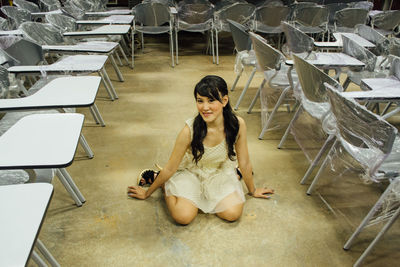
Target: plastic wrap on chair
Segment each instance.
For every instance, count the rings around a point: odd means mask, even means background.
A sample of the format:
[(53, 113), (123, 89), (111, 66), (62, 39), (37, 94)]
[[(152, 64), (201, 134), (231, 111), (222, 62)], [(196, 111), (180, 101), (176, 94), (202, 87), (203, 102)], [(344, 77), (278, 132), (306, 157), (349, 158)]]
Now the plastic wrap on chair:
[(357, 25), (356, 28), (356, 33), (365, 39), (375, 44), (375, 48), (370, 49), (374, 54), (378, 56), (380, 55), (385, 56), (389, 54), (390, 44), (390, 40), (380, 33), (369, 26), (365, 25)]
[(20, 26), (20, 30), (22, 31), (25, 38), (34, 42), (41, 45), (52, 45), (64, 43), (64, 39), (62, 34), (60, 33), (58, 29), (49, 24), (40, 23), (32, 22), (25, 22)]
[[(142, 3), (135, 6), (133, 10), (135, 18), (135, 21), (142, 24), (146, 27), (146, 31), (158, 33), (165, 32), (165, 30), (160, 27), (164, 24), (170, 22), (170, 15), (168, 7), (160, 3)], [(136, 26), (136, 29), (140, 31), (144, 30), (145, 28), (140, 26)], [(168, 28), (166, 31), (169, 31), (169, 26)], [(151, 28), (153, 25), (154, 29)], [(163, 30), (160, 32), (158, 31)]]
[(215, 4), (215, 10), (218, 11), (229, 6), (233, 5), (237, 3), (247, 3), (247, 1), (243, 0), (236, 1), (234, 0), (220, 0), (222, 1), (217, 1)]
[(284, 6), (284, 3), (280, 0), (264, 0), (264, 1), (257, 3), (256, 6), (259, 7), (270, 6), (268, 7), (279, 6)]
[(328, 16), (328, 24), (333, 27), (334, 23), (334, 17), (336, 12), (338, 11), (349, 7), (348, 3), (329, 3), (331, 4), (327, 4), (326, 6), (328, 10), (329, 15)]
[(388, 34), (394, 31), (397, 26), (399, 26), (400, 22), (400, 10), (390, 10), (388, 11), (384, 11), (373, 16), (371, 21), (371, 25), (372, 25), (374, 29), (375, 27), (382, 30), (387, 31)]
[(29, 178), (29, 177), (28, 173), (22, 170), (0, 170), (0, 186), (7, 185), (18, 184), (22, 184), (28, 182)]
[[(19, 60), (18, 60), (10, 55), (1, 48), (0, 51), (0, 65), (7, 67), (9, 67), (17, 65), (20, 63)], [(0, 44), (2, 38), (0, 36)]]
[(280, 25), (282, 21), (287, 21), (289, 17), (290, 11), (289, 7), (276, 5), (271, 6), (262, 6), (256, 9), (255, 14), (255, 22), (254, 29), (256, 32), (269, 33), (279, 33), (283, 32)]
[(58, 28), (63, 32), (70, 31), (75, 31), (77, 28), (76, 21), (74, 18), (61, 14), (47, 14), (46, 17), (46, 21)]
[(13, 6), (3, 6), (2, 8), (1, 6), (1, 11), (6, 15), (9, 20), (9, 29), (11, 30), (16, 29), (20, 26), (19, 25), (26, 21), (31, 21), (31, 17), (30, 12), (27, 11)]
[(65, 2), (62, 8), (61, 7), (62, 12), (76, 19), (80, 19), (80, 20), (85, 18), (85, 10), (84, 10), (73, 4), (73, 2), (69, 1), (70, 2)]
[(1, 17), (0, 18), (0, 30), (3, 31), (9, 30), (8, 23), (9, 22), (5, 19)]
[(307, 6), (309, 7), (300, 8), (296, 9), (294, 16), (295, 23), (296, 27), (300, 28), (303, 32), (312, 34), (317, 33), (322, 33), (327, 30), (328, 18), (329, 12), (327, 8), (322, 6)]
[(18, 36), (0, 36), (0, 49), (2, 49), (4, 50), (8, 48), (14, 44), (15, 43), (23, 39), (22, 37)]
[(239, 23), (243, 25), (247, 28), (250, 28), (255, 10), (255, 6), (248, 3), (237, 2), (236, 4), (226, 6), (219, 10), (214, 13), (215, 21), (215, 26), (218, 31), (222, 31), (229, 32), (230, 30), (227, 21), (229, 19)]
[(314, 39), (310, 37), (300, 30), (285, 22), (281, 22), (281, 26), (285, 34), (287, 42), (287, 45), (289, 49), (289, 53), (300, 54), (306, 54), (301, 57), (308, 57), (311, 52), (313, 51), (314, 45)]
[(240, 73), (246, 65), (247, 66), (255, 66), (256, 64), (256, 58), (254, 50), (249, 51), (245, 50), (241, 50), (243, 51), (240, 51), (236, 54), (234, 70), (236, 74)]
[(39, 7), (35, 4), (34, 3), (23, 0), (13, 0), (13, 4), (14, 4), (21, 9), (24, 9), (32, 13), (36, 12), (40, 12), (40, 11)]
[(365, 24), (367, 20), (368, 15), (368, 11), (364, 9), (352, 8), (346, 8), (336, 12), (334, 18), (337, 33), (338, 32), (354, 32), (354, 29), (357, 24)]
[(61, 9), (61, 5), (59, 1), (57, 0), (40, 0), (40, 6), (42, 7), (43, 11), (52, 11), (56, 10)]
[(371, 52), (345, 36), (342, 36), (343, 44), (343, 53), (358, 59), (358, 60), (362, 61), (365, 65), (364, 69), (368, 71), (372, 72), (375, 70), (376, 64), (376, 56)]
[(361, 1), (357, 2), (353, 2), (349, 3), (349, 6), (353, 8), (359, 8), (364, 9), (368, 11), (372, 10), (373, 6), (373, 3), (369, 1)]
[(175, 1), (173, 0), (145, 0), (141, 2), (144, 3), (158, 3), (171, 7), (175, 7), (176, 5), (175, 6)]
[(8, 94), (9, 88), (10, 83), (8, 77), (8, 73), (7, 69), (0, 65), (0, 99), (5, 98), (7, 98)]
[(213, 15), (213, 8), (211, 4), (207, 1), (202, 1), (205, 3), (185, 3), (188, 1), (181, 1), (178, 6), (177, 25), (179, 30), (194, 31), (203, 32), (211, 29), (212, 25)]
[(392, 38), (391, 37), (390, 42), (389, 54), (394, 55), (400, 57), (400, 39), (398, 38)]
[(105, 8), (103, 2), (99, 0), (69, 0), (76, 6), (83, 10), (91, 12), (104, 11), (105, 11)]

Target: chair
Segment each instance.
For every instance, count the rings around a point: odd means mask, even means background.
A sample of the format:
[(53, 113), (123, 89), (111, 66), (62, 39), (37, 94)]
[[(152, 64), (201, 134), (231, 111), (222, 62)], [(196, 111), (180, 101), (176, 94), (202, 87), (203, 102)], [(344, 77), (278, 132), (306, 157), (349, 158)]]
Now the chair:
[[(338, 156), (339, 151), (344, 150), (363, 168), (363, 178), (373, 182), (389, 181), (390, 183), (378, 200), (349, 239), (344, 246), (346, 250), (350, 248), (355, 239), (366, 226), (383, 219), (388, 219), (386, 224), (353, 266), (359, 266), (369, 253), (377, 242), (396, 220), (399, 216), (400, 212), (400, 183), (398, 165), (400, 158), (399, 150), (400, 146), (400, 141), (397, 129), (378, 116), (369, 111), (364, 107), (354, 101), (344, 97), (336, 90), (329, 85), (325, 83), (328, 92), (332, 113), (336, 121), (335, 142), (321, 166), (320, 170), (325, 168), (332, 159)], [(307, 192), (310, 193), (315, 186), (320, 177), (320, 172), (319, 170)], [(381, 211), (381, 214), (379, 218), (372, 219)], [(350, 163), (346, 168), (353, 168)]]
[[(250, 113), (258, 97), (260, 97), (261, 103), (261, 110), (262, 130), (258, 138), (262, 139), (266, 131), (268, 130), (272, 120), (281, 104), (287, 97), (293, 85), (293, 82), (290, 78), (289, 73), (293, 68), (285, 66), (285, 58), (283, 54), (268, 44), (266, 40), (257, 34), (250, 33), (250, 36), (256, 56), (258, 69), (264, 73), (264, 78), (255, 96), (252, 101), (248, 111)], [(271, 113), (268, 112), (268, 108), (271, 101), (268, 96), (268, 91), (272, 89), (280, 92), (279, 97)], [(267, 82), (268, 88), (264, 87)], [(296, 79), (296, 75), (292, 78)]]
[(334, 30), (335, 26), (334, 25), (334, 17), (336, 12), (345, 8), (348, 8), (348, 4), (346, 3), (328, 3), (330, 4), (326, 4), (326, 6), (328, 10), (328, 28), (329, 32), (335, 31)]
[(77, 19), (81, 20), (86, 19), (85, 10), (75, 5), (72, 1), (69, 1), (64, 3), (62, 8), (61, 9), (63, 13)]
[(57, 28), (63, 33), (63, 32), (72, 31), (76, 31), (77, 29), (76, 19), (70, 16), (68, 16), (64, 14), (46, 14), (46, 21), (52, 25)]
[(368, 11), (370, 11), (372, 10), (374, 5), (373, 2), (369, 1), (354, 1), (356, 2), (351, 2), (349, 3), (349, 7), (356, 8), (360, 8), (364, 9)]
[(308, 6), (296, 9), (294, 15), (294, 26), (302, 31), (307, 34), (314, 34), (312, 35), (321, 34), (323, 41), (325, 34), (328, 30), (328, 17), (329, 13), (327, 8), (323, 6)]
[(0, 30), (3, 31), (9, 30), (8, 25), (8, 21), (5, 19), (1, 17), (0, 18)]
[(212, 31), (213, 25), (213, 14), (214, 10), (210, 2), (205, 0), (201, 1), (180, 1), (178, 7), (178, 12), (176, 20), (175, 40), (176, 48), (176, 63), (179, 64), (178, 53), (179, 48), (178, 45), (178, 31), (199, 32), (203, 33), (207, 32), (207, 39), (208, 43), (207, 50), (209, 45), (209, 40), (211, 37), (211, 48), (213, 59), (213, 63), (215, 63), (214, 44), (214, 40)]
[(40, 8), (41, 6), (41, 10), (46, 12), (61, 9), (61, 5), (59, 1), (57, 0), (40, 0), (39, 3)]
[(256, 9), (254, 21), (253, 26), (253, 31), (257, 33), (257, 32), (272, 35), (278, 35), (277, 49), (280, 49), (281, 43), (281, 38), (283, 32), (280, 25), (282, 21), (288, 21), (290, 13), (290, 9), (286, 6), (273, 6), (267, 5), (269, 6), (262, 6)]
[(400, 22), (400, 10), (390, 10), (388, 11), (384, 11), (373, 16), (372, 15), (371, 22), (371, 27), (374, 28), (385, 36), (399, 33), (399, 29), (398, 29)]
[(311, 56), (313, 52), (314, 46), (314, 39), (295, 27), (290, 24), (286, 22), (281, 22), (281, 26), (287, 40), (288, 56), (292, 56), (290, 55), (295, 54), (298, 56), (300, 56), (303, 58), (307, 58)]
[(27, 10), (27, 11), (31, 13), (36, 12), (40, 12), (40, 11), (39, 7), (35, 4), (31, 2), (29, 2), (25, 0), (13, 0), (13, 4), (15, 4), (18, 8)]
[(252, 21), (255, 9), (255, 6), (247, 3), (239, 2), (234, 4), (228, 5), (214, 12), (214, 26), (216, 45), (216, 50), (217, 64), (219, 64), (219, 48), (218, 41), (219, 43), (218, 36), (219, 32), (231, 32), (227, 20), (229, 19), (243, 25), (247, 28), (249, 28), (249, 24)]
[(343, 53), (353, 57), (365, 63), (365, 67), (362, 69), (353, 69), (347, 72), (347, 77), (343, 85), (345, 91), (351, 82), (352, 82), (358, 85), (362, 84), (361, 83), (361, 79), (368, 78), (373, 78), (386, 77), (388, 74), (381, 70), (376, 68), (377, 66), (377, 57), (371, 52), (345, 36), (342, 36), (343, 44)]
[(20, 25), (21, 24), (26, 21), (31, 21), (31, 16), (29, 11), (22, 9), (20, 9), (14, 6), (4, 6), (0, 8), (0, 9), (7, 17), (9, 24), (9, 28), (10, 30), (17, 29)]
[(252, 72), (235, 106), (234, 105), (234, 109), (237, 110), (254, 76), (257, 69), (256, 66), (256, 59), (254, 53), (251, 49), (251, 41), (249, 37), (249, 33), (247, 33), (244, 26), (234, 21), (227, 19), (230, 29), (235, 44), (235, 48), (237, 52), (237, 56), (235, 68), (237, 75), (231, 89), (232, 92), (235, 88), (239, 79), (241, 76), (245, 67), (249, 66), (253, 68)]
[(364, 9), (350, 8), (346, 8), (336, 12), (334, 16), (334, 28), (335, 32), (354, 32), (354, 29), (356, 25), (361, 24), (366, 24), (366, 23), (368, 16), (368, 11)]
[(99, 11), (103, 11), (106, 9), (103, 2), (101, 1), (89, 0), (91, 1), (86, 0), (82, 1), (83, 0), (70, 0), (72, 3), (83, 10), (88, 11), (94, 12)]
[[(174, 61), (173, 42), (173, 33), (174, 27), (173, 22), (173, 18), (169, 11), (168, 7), (162, 4), (158, 3), (142, 3), (135, 6), (133, 10), (135, 18), (133, 29), (133, 39), (136, 32), (141, 33), (142, 39), (142, 52), (144, 48), (144, 43), (143, 34), (157, 34), (168, 33), (169, 35), (170, 43), (171, 63), (173, 68), (175, 65)], [(136, 25), (137, 22), (140, 25)]]

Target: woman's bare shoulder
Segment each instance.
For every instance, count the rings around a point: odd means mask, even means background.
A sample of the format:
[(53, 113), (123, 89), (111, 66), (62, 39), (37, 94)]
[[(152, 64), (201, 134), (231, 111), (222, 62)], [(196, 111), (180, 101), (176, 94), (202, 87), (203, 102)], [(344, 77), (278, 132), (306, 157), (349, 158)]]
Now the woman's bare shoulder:
[(244, 126), (246, 126), (245, 121), (242, 117), (238, 116), (236, 116), (238, 120), (239, 124), (239, 127), (242, 128)]

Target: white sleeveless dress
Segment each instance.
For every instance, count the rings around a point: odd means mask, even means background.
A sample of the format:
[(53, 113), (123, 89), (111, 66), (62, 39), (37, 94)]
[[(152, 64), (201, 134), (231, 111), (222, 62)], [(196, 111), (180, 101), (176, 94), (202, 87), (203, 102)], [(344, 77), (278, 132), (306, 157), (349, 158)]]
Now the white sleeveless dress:
[[(208, 147), (204, 146), (204, 153), (197, 165), (193, 162), (193, 156), (190, 148), (188, 149), (177, 171), (165, 184), (165, 192), (167, 196), (173, 195), (177, 197), (185, 198), (189, 200), (197, 207), (205, 213), (218, 213), (223, 211), (232, 206), (245, 202), (245, 198), (242, 185), (238, 178), (236, 171), (237, 162), (229, 160), (226, 140), (213, 147)], [(185, 121), (189, 127), (193, 138), (193, 126), (194, 118)]]

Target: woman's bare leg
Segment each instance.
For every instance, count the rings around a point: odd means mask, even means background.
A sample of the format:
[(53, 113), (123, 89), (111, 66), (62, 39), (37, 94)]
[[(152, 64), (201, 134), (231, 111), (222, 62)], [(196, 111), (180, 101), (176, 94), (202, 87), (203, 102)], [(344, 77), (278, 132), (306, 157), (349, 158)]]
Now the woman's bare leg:
[(237, 193), (235, 192), (226, 197), (221, 201), (218, 204), (218, 206), (228, 206), (229, 208), (220, 213), (216, 213), (217, 216), (221, 218), (230, 222), (233, 222), (237, 220), (241, 217), (244, 205), (244, 203), (241, 203), (236, 205), (230, 206), (230, 203), (235, 202), (237, 202)]
[(178, 224), (187, 225), (193, 221), (196, 216), (198, 212), (198, 207), (194, 206), (192, 202), (186, 199), (181, 197), (171, 196), (165, 196), (165, 200), (169, 211), (170, 211), (170, 213), (173, 218)]

